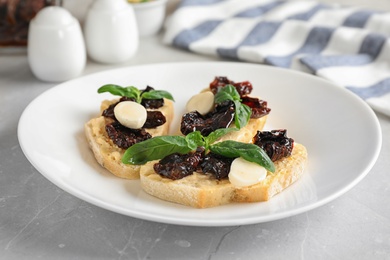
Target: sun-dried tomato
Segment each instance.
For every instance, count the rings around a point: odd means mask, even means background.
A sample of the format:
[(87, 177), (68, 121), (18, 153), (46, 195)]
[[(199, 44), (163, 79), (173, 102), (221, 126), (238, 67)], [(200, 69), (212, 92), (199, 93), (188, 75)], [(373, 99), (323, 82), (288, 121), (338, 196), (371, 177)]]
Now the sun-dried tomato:
[(147, 111), (147, 118), (145, 123), (143, 126), (143, 128), (155, 128), (166, 123), (166, 117), (159, 111)]
[(240, 95), (242, 97), (251, 93), (253, 89), (253, 88), (252, 84), (248, 81), (243, 81), (245, 82), (238, 82), (233, 84), (237, 91)]
[(135, 144), (151, 138), (152, 136), (147, 132), (143, 129), (131, 129), (126, 127), (122, 125), (117, 121), (114, 121), (113, 123), (107, 124), (105, 128), (107, 133), (109, 137), (117, 146), (121, 148), (126, 149)]
[(185, 135), (195, 131), (200, 131), (203, 136), (207, 136), (216, 129), (225, 128), (229, 127), (234, 118), (235, 111), (234, 107), (234, 103), (231, 101), (226, 101), (217, 105), (214, 110), (210, 112), (205, 115), (201, 115), (199, 112), (195, 111), (190, 112), (183, 115), (182, 118), (180, 131)]
[(266, 106), (268, 105), (267, 101), (261, 100), (257, 98), (253, 97), (246, 96), (242, 97), (242, 103), (250, 107), (252, 111), (251, 116), (251, 118), (260, 118), (270, 113), (271, 109)]
[(200, 169), (202, 173), (214, 175), (216, 179), (220, 180), (224, 178), (227, 178), (230, 171), (230, 167), (232, 163), (233, 159), (234, 158), (230, 158), (224, 157), (213, 153), (209, 153), (204, 156), (204, 157), (200, 165)]
[(230, 80), (226, 77), (220, 76), (216, 77), (215, 78), (210, 84), (210, 90), (215, 94), (223, 87), (226, 85), (231, 84), (235, 83), (234, 82)]
[[(141, 102), (141, 106), (142, 105), (146, 108), (153, 109), (157, 109), (163, 106), (164, 106), (164, 100), (163, 98), (159, 99), (145, 99), (143, 98)], [(147, 86), (146, 89), (141, 92), (141, 96), (144, 92), (148, 92), (155, 89), (153, 87)]]
[(104, 111), (103, 109), (102, 116), (114, 119), (116, 120), (114, 112), (114, 107), (120, 102), (116, 102), (118, 103), (112, 104), (106, 109)]
[(233, 160), (232, 158), (228, 158), (215, 154), (211, 153), (205, 154), (205, 151), (203, 147), (198, 147), (196, 151), (188, 154), (181, 154), (177, 153), (169, 155), (164, 158), (154, 165), (154, 171), (164, 177), (175, 180), (183, 178), (192, 174), (196, 172), (204, 174), (208, 174), (214, 177), (219, 180), (227, 178), (229, 173), (231, 164)]
[(167, 156), (154, 165), (154, 171), (164, 177), (175, 180), (181, 179), (192, 174), (196, 171), (201, 160), (204, 149), (199, 149), (195, 152), (187, 154), (183, 154), (175, 153)]
[(234, 86), (241, 97), (249, 94), (252, 92), (253, 88), (252, 84), (248, 81), (240, 82), (235, 82), (230, 80), (226, 77), (224, 77), (218, 76), (220, 77), (215, 77), (215, 78), (210, 84), (210, 90), (215, 94), (223, 87), (227, 85), (232, 85)]
[(292, 152), (294, 144), (294, 140), (292, 138), (288, 138), (286, 132), (287, 134), (287, 129), (279, 129), (281, 130), (263, 131), (258, 131), (253, 139), (253, 143), (257, 145), (265, 151), (272, 161), (280, 160), (281, 158), (290, 156)]

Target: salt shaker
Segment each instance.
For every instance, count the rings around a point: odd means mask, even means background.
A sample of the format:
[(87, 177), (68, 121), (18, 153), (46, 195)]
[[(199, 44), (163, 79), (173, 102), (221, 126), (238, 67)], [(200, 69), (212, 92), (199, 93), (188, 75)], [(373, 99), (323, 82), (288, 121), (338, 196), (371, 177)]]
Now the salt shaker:
[(42, 9), (30, 22), (28, 36), (28, 59), (31, 70), (36, 77), (44, 81), (63, 81), (71, 79), (79, 75), (85, 67), (86, 63), (86, 50), (83, 36), (80, 25), (77, 19), (70, 14), (66, 9), (58, 6), (50, 6)]
[(88, 11), (85, 20), (84, 29), (84, 33), (87, 50), (87, 52), (90, 58), (98, 62), (105, 63), (120, 63), (129, 59), (134, 55), (138, 48), (139, 38), (137, 26), (134, 11), (131, 5), (124, 0), (95, 0)]

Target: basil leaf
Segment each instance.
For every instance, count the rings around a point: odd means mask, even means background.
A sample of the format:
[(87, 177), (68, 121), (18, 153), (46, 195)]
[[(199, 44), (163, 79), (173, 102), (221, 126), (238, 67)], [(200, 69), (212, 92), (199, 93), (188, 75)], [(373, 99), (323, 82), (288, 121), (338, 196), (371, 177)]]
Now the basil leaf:
[(172, 95), (168, 92), (163, 90), (150, 90), (152, 91), (145, 92), (142, 94), (142, 98), (147, 99), (157, 99), (166, 98), (170, 100), (174, 101), (174, 99)]
[(233, 101), (235, 105), (235, 126), (239, 129), (240, 129), (245, 126), (248, 122), (250, 118), (252, 112), (250, 107), (246, 105), (241, 103), (241, 98), (238, 92), (234, 86), (232, 85), (227, 85), (220, 89), (220, 90), (215, 96), (215, 103), (220, 103), (224, 101), (229, 100)]
[(235, 101), (235, 112), (236, 110), (235, 117), (235, 124), (238, 129), (240, 129), (246, 125), (248, 124), (252, 111), (250, 107), (246, 105), (241, 103), (242, 102)]
[(184, 154), (189, 153), (192, 149), (188, 147), (188, 144), (184, 136), (157, 136), (142, 142), (133, 145), (126, 150), (122, 158), (122, 162), (125, 164), (142, 165), (149, 161), (160, 159), (164, 158), (164, 157), (174, 153), (179, 153)]
[(136, 99), (137, 102), (140, 103), (140, 93), (142, 92), (135, 87), (133, 86), (126, 87), (122, 87), (118, 85), (112, 84), (106, 84), (98, 89), (98, 93), (101, 93), (108, 92), (114, 95), (121, 96), (123, 96)]
[(227, 100), (238, 101), (240, 101), (240, 96), (236, 89), (233, 85), (227, 85), (222, 88), (215, 94), (215, 103), (220, 103)]
[(135, 99), (137, 103), (141, 103), (141, 91), (137, 88), (133, 86), (131, 86), (124, 88), (126, 89), (126, 93), (125, 96), (130, 98), (134, 98)]
[(188, 146), (191, 150), (195, 150), (200, 146), (205, 146), (205, 141), (204, 143), (203, 137), (200, 132), (201, 131), (196, 131), (189, 133), (185, 138), (187, 142)]
[(101, 93), (108, 92), (114, 95), (123, 96), (127, 93), (126, 92), (125, 88), (122, 87), (118, 85), (112, 84), (106, 84), (98, 89), (98, 93)]
[(256, 163), (262, 166), (266, 169), (271, 172), (275, 172), (275, 167), (273, 163), (263, 149), (258, 146), (254, 144), (246, 143), (242, 143), (234, 141), (229, 140), (227, 141), (220, 142), (210, 146), (210, 150), (214, 153), (227, 157), (232, 158), (242, 157), (244, 159), (248, 161)]
[(237, 131), (240, 129), (234, 128), (220, 128), (222, 129), (218, 129), (212, 132), (206, 137), (205, 136), (206, 147), (208, 150), (209, 145), (213, 143), (221, 137), (233, 131)]

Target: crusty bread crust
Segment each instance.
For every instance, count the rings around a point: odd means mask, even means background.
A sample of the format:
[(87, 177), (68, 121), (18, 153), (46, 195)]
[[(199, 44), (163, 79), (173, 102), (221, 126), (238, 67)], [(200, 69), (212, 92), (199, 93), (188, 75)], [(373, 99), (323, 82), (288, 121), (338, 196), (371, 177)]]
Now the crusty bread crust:
[(255, 202), (266, 201), (289, 186), (302, 176), (307, 160), (307, 152), (305, 147), (301, 144), (295, 143), (293, 151), (291, 156), (281, 159), (275, 162), (276, 173), (268, 173), (266, 179), (257, 184), (247, 187), (239, 188), (235, 187), (226, 179), (219, 181), (209, 175), (196, 173), (179, 180), (173, 180), (162, 177), (153, 171), (153, 166), (157, 161), (149, 162), (141, 167), (140, 174), (141, 185), (144, 191), (151, 195), (164, 200), (180, 204), (197, 208), (207, 208), (237, 202)]
[[(117, 177), (128, 179), (139, 179), (140, 166), (127, 164), (122, 164), (121, 159), (125, 151), (125, 150), (115, 145), (109, 137), (105, 129), (106, 123), (112, 120), (101, 116), (100, 117), (94, 118), (87, 122), (84, 127), (86, 137), (90, 147), (98, 163)], [(164, 125), (151, 129), (145, 129), (153, 136), (168, 135), (169, 127), (172, 121), (174, 112), (173, 109), (173, 101), (165, 99), (164, 106), (156, 110), (161, 111), (166, 118), (166, 122)], [(117, 101), (113, 100), (109, 101), (104, 100), (101, 105), (101, 112), (111, 104)]]

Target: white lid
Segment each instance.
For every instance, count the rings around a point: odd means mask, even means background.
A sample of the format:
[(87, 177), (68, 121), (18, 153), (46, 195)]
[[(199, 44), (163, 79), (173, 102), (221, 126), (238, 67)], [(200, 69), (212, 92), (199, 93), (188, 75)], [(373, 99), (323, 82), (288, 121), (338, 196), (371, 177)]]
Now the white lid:
[(61, 27), (67, 26), (71, 24), (75, 21), (74, 17), (70, 14), (70, 12), (63, 8), (58, 6), (50, 6), (44, 8), (37, 13), (33, 20), (34, 24), (36, 25), (56, 28)]

